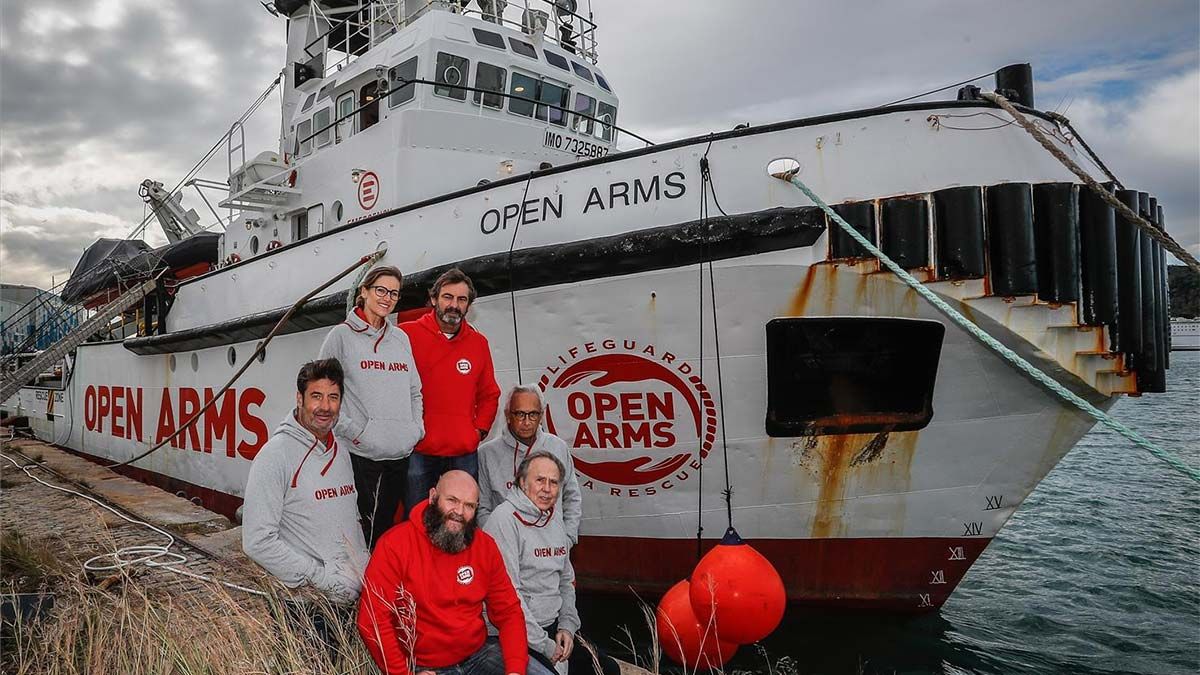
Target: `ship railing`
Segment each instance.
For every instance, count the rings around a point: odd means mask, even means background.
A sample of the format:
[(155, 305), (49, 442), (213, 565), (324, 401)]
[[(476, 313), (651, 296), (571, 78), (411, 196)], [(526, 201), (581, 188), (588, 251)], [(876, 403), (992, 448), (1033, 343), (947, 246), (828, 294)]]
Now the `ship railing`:
[[(330, 26), (304, 47), (310, 59), (321, 58), (323, 78), (345, 67), (385, 39), (430, 11), (448, 11), (466, 16), (475, 16), (486, 22), (504, 26), (551, 43), (594, 64), (598, 61), (596, 26), (592, 19), (578, 14), (575, 0), (522, 0), (511, 2), (502, 0), (469, 0), (403, 0), (369, 2), (365, 1), (354, 7), (326, 12), (316, 3), (310, 3), (310, 18), (318, 25)], [(330, 60), (330, 51), (340, 55)]]

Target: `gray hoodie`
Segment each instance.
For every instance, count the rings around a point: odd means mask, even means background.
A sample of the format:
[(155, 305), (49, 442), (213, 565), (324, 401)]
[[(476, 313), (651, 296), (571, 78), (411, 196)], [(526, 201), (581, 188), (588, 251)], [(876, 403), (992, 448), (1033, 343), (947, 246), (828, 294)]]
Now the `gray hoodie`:
[(320, 441), (296, 420), (293, 412), (276, 428), (268, 442), (259, 450), (252, 463), (244, 495), (242, 546), (247, 555), (287, 586), (292, 588), (308, 583), (336, 602), (353, 603), (360, 592), (362, 575), (369, 557), (360, 525), (353, 473), (349, 454), (334, 437)]
[[(549, 513), (540, 511), (519, 488), (514, 487), (508, 491), (506, 500), (495, 508), (483, 529), (492, 536), (500, 550), (510, 577), (520, 599), (525, 618), (529, 647), (552, 659), (557, 645), (553, 639), (547, 636), (545, 628), (557, 620), (559, 629), (575, 633), (581, 628), (576, 606), (573, 567), (569, 559), (570, 544), (559, 509), (553, 507)], [(489, 625), (489, 632), (494, 635), (497, 631)]]
[(565, 474), (561, 483), (558, 506), (572, 546), (577, 543), (582, 510), (582, 496), (570, 449), (564, 440), (539, 428), (533, 444), (528, 446), (518, 441), (505, 424), (499, 436), (480, 445), (478, 450), (480, 498), (477, 517), (481, 523), (486, 523), (491, 511), (496, 508), (505, 500), (509, 490), (514, 487), (517, 468), (524, 459), (534, 452), (545, 451), (555, 456), (564, 466)]
[(345, 382), (341, 412), (336, 430), (338, 436), (347, 439), (351, 453), (373, 460), (393, 460), (408, 457), (416, 444), (424, 435), (421, 383), (408, 336), (387, 320), (376, 330), (356, 310), (348, 314), (346, 320), (331, 330), (322, 345), (319, 358), (337, 358), (343, 367)]

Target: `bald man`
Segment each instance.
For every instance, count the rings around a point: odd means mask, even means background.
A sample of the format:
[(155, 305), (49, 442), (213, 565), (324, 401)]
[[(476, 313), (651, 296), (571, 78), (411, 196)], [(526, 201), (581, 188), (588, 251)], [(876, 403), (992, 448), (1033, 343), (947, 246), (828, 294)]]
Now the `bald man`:
[[(521, 605), (493, 537), (478, 529), (475, 514), (480, 497), (477, 482), (465, 471), (453, 470), (443, 474), (426, 499), (413, 508), (409, 520), (388, 530), (379, 540), (365, 572), (357, 627), (377, 666), (387, 675), (454, 673), (458, 675), (525, 674), (528, 661), (526, 628)], [(483, 614), (486, 605), (488, 619), (499, 630), (499, 640), (489, 640)]]

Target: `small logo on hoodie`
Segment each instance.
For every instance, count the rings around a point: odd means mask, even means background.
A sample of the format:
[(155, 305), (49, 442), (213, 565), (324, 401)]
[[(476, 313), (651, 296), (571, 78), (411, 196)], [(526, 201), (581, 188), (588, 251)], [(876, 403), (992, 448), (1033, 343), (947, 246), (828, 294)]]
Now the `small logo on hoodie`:
[(457, 369), (459, 373), (464, 375), (469, 374), (472, 368), (471, 362), (467, 359), (463, 358), (458, 360), (456, 364)]
[(457, 569), (456, 578), (459, 584), (468, 585), (473, 581), (474, 575), (474, 571), (472, 567), (468, 565), (465, 565)]

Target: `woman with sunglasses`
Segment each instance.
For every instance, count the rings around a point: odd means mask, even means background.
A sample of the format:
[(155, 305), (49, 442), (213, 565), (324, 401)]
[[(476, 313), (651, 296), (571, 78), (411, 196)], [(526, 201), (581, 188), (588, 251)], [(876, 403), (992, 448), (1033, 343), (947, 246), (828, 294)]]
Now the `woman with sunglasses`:
[(348, 442), (354, 473), (361, 523), (368, 546), (373, 547), (377, 539), (392, 525), (399, 506), (404, 503), (409, 458), (415, 445), (424, 435), (421, 384), (408, 336), (387, 320), (399, 300), (402, 283), (402, 273), (395, 267), (379, 266), (367, 273), (356, 291), (355, 306), (344, 322), (334, 327), (327, 336), (320, 350), (320, 358), (336, 358), (342, 363), (345, 379), (342, 407), (335, 433)]

